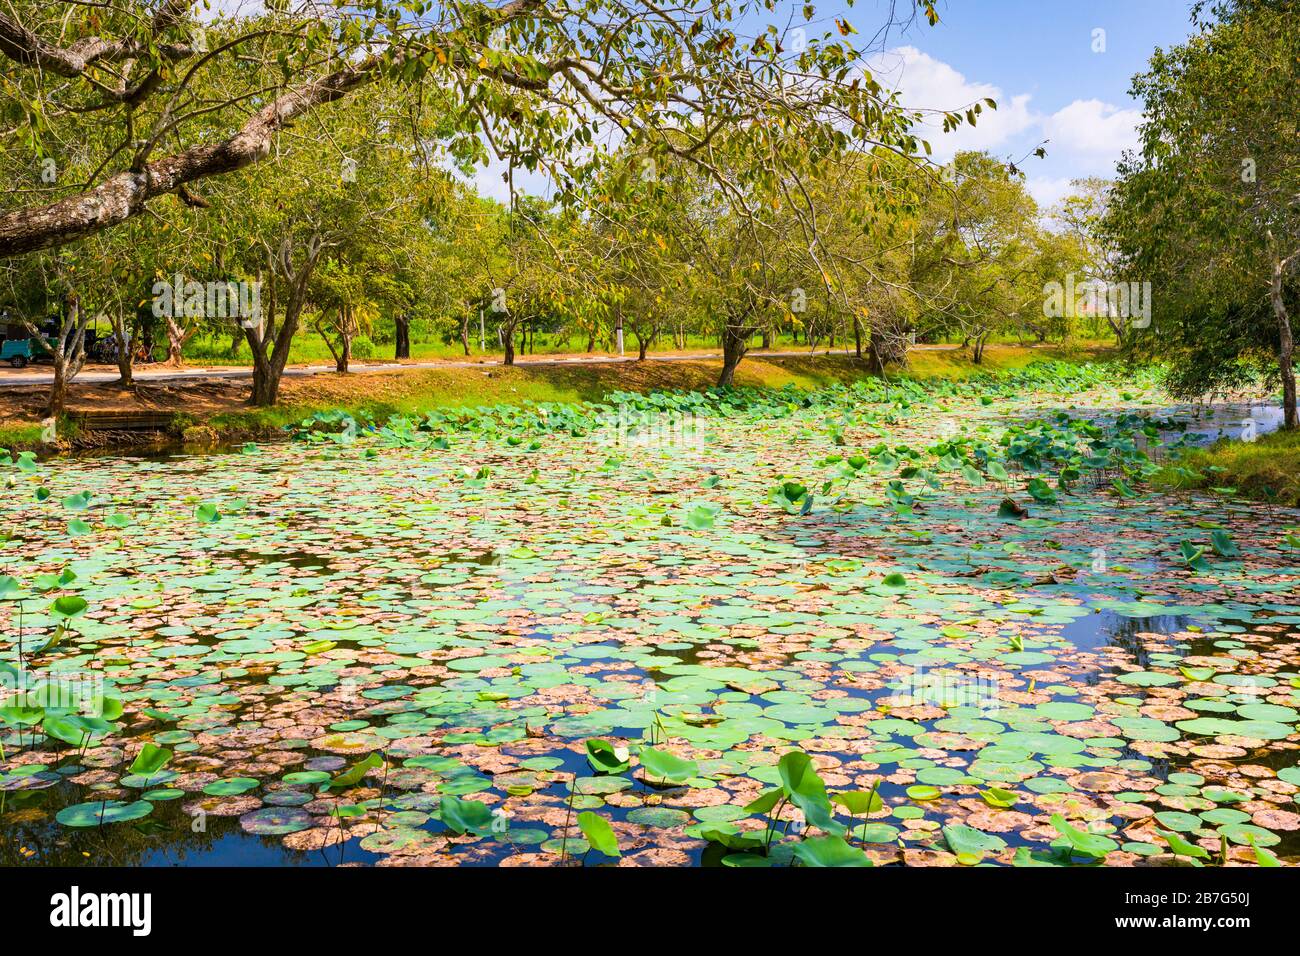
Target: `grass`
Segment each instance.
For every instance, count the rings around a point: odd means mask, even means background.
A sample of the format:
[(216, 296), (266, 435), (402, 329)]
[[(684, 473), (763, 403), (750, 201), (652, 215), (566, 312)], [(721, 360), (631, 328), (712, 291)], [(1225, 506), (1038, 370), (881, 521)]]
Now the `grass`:
[(0, 448), (12, 450), (20, 450), (34, 447), (39, 444), (42, 436), (42, 427), (38, 424), (0, 424)]
[[(247, 409), (218, 413), (207, 422), (217, 430), (266, 430), (297, 422), (315, 412), (339, 409), (381, 420), (395, 414), (415, 415), (436, 407), (466, 407), (549, 402), (600, 401), (615, 391), (702, 390), (715, 385), (718, 364), (704, 361), (560, 366), (488, 366), (481, 368), (412, 369), (403, 372), (344, 376), (324, 375), (284, 382), (281, 405), (268, 409)], [(837, 355), (773, 360), (748, 357), (737, 370), (736, 385), (779, 389), (787, 384), (809, 390), (868, 377), (866, 365)]]
[[(682, 361), (560, 366), (487, 366), (480, 368), (411, 369), (398, 373), (355, 375), (320, 375), (284, 382), (281, 404), (271, 409), (247, 409), (218, 413), (207, 422), (220, 432), (264, 432), (298, 422), (314, 413), (338, 409), (379, 420), (398, 414), (414, 415), (439, 407), (465, 407), (544, 402), (600, 401), (613, 391), (704, 390), (716, 384), (717, 362)], [(807, 391), (871, 377), (867, 364), (847, 356), (827, 355), (770, 359), (751, 354), (737, 368), (735, 385), (775, 389), (790, 385)], [(937, 377), (956, 378), (1021, 368), (1035, 360), (1067, 358), (1082, 361), (1104, 358), (1105, 352), (1094, 349), (1037, 349), (991, 346), (980, 366), (954, 351), (915, 351), (909, 368), (896, 373), (918, 378)]]
[(1091, 343), (1079, 343), (1056, 346), (1031, 348), (1014, 345), (991, 345), (987, 347), (982, 365), (976, 365), (971, 361), (969, 353), (958, 349), (942, 350), (918, 350), (910, 353), (906, 374), (918, 379), (935, 378), (959, 379), (983, 372), (1009, 371), (1022, 368), (1035, 361), (1058, 360), (1080, 362), (1105, 360), (1115, 354), (1112, 347)]
[(1254, 441), (1222, 440), (1207, 448), (1191, 451), (1175, 464), (1168, 465), (1153, 477), (1152, 482), (1159, 487), (1176, 490), (1199, 488), (1232, 488), (1237, 495), (1300, 507), (1300, 431), (1283, 431), (1265, 435)]
[[(394, 415), (418, 415), (437, 407), (466, 407), (529, 403), (599, 401), (616, 391), (701, 390), (714, 386), (720, 364), (715, 360), (633, 362), (597, 364), (446, 367), (345, 375), (329, 373), (283, 379), (279, 405), (261, 410), (239, 404), (241, 392), (235, 390), (215, 405), (186, 404), (184, 389), (178, 389), (174, 432), (191, 425), (206, 425), (222, 439), (271, 438), (284, 426), (295, 424), (314, 413), (336, 410), (381, 421)], [(958, 349), (913, 351), (908, 369), (892, 370), (891, 376), (960, 378), (1021, 368), (1035, 360), (1065, 359), (1079, 361), (1105, 359), (1110, 351), (1089, 346), (1028, 348), (1009, 345), (991, 345), (980, 366)], [(808, 391), (871, 377), (867, 363), (842, 354), (771, 358), (752, 352), (737, 368), (736, 385), (776, 389), (789, 385)], [(14, 449), (38, 447), (40, 425), (11, 421), (0, 425), (0, 446)]]
[[(470, 355), (465, 355), (459, 341), (412, 341), (411, 361), (500, 361), (502, 352), (493, 332), (489, 333), (486, 350), (480, 350), (476, 322), (472, 330)], [(186, 344), (186, 362), (196, 365), (248, 366), (252, 364), (247, 345), (231, 351), (229, 337), (199, 336)], [(314, 331), (306, 330), (292, 342), (288, 364), (333, 364), (333, 358), (323, 340)], [(584, 354), (587, 340), (582, 336), (540, 334), (530, 355)], [(354, 352), (353, 359), (356, 363), (393, 361), (392, 342), (378, 342)], [(684, 352), (717, 352), (721, 348), (716, 337), (692, 334), (685, 337)], [(772, 351), (807, 351), (808, 345), (788, 335), (778, 335), (772, 340)], [(671, 352), (675, 348), (670, 334), (656, 340), (651, 352)], [(613, 354), (611, 342), (601, 339), (592, 355), (608, 357)], [(629, 331), (625, 338), (625, 353), (636, 356), (636, 339)], [(1007, 339), (990, 346), (1010, 346), (1014, 340)], [(761, 338), (755, 335), (750, 346), (757, 349)], [(846, 343), (837, 340), (837, 351), (843, 351)], [(823, 339), (817, 347), (824, 350), (828, 343)], [(164, 350), (160, 344), (156, 351), (162, 356)], [(1104, 345), (1103, 340), (1096, 340), (1095, 345)]]

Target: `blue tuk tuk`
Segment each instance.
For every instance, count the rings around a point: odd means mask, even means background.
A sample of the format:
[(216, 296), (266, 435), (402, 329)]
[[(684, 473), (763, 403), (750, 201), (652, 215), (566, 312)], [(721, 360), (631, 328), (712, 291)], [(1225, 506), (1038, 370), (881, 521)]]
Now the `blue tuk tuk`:
[(7, 339), (0, 343), (0, 361), (6, 362), (13, 367), (20, 369), (25, 367), (32, 358), (32, 344), (30, 339)]

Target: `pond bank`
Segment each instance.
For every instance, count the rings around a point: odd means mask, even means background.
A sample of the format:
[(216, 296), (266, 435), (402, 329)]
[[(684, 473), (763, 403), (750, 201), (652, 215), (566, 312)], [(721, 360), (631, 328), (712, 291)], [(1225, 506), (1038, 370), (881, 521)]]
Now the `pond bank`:
[[(269, 410), (247, 407), (249, 384), (240, 380), (201, 380), (163, 385), (139, 384), (133, 393), (110, 385), (73, 385), (68, 420), (60, 424), (60, 451), (149, 444), (183, 439), (186, 429), (198, 444), (284, 438), (283, 429), (319, 412), (341, 410), (357, 417), (380, 419), (438, 408), (554, 402), (599, 401), (614, 391), (705, 390), (715, 385), (717, 360), (636, 363), (422, 368), (361, 376), (329, 374), (283, 381), (281, 404)], [(1020, 368), (1034, 361), (1059, 359), (1093, 361), (1110, 356), (1109, 349), (990, 346), (979, 366), (958, 348), (912, 352), (909, 368), (898, 372), (913, 378), (956, 378)], [(737, 371), (736, 386), (778, 388), (789, 385), (809, 390), (873, 377), (866, 363), (847, 356), (771, 357), (756, 353), (748, 356)], [(35, 386), (7, 394), (0, 409), (0, 447), (17, 450), (42, 448), (38, 406), (44, 389)], [(172, 413), (172, 423), (166, 432), (94, 432), (77, 427), (77, 414), (111, 410)]]
[(1300, 432), (1276, 432), (1262, 435), (1254, 440), (1224, 439), (1207, 448), (1190, 452), (1179, 463), (1168, 466), (1152, 478), (1157, 487), (1179, 490), (1202, 489), (1230, 489), (1235, 495), (1290, 506), (1300, 505)]

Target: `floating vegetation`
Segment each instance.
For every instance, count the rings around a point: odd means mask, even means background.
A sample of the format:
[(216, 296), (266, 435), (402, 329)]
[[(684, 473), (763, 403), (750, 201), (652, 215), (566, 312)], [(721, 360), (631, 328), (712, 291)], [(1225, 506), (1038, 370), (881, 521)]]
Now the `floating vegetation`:
[[(1196, 864), (1279, 865), (1300, 857), (1300, 669), (1296, 513), (1229, 498), (1152, 496), (1144, 481), (1170, 453), (1197, 440), (1187, 411), (1157, 405), (1149, 378), (1119, 382), (1103, 367), (1050, 364), (962, 383), (869, 382), (815, 392), (745, 391), (613, 396), (607, 404), (448, 410), (380, 423), (331, 414), (303, 421), (293, 442), (174, 459), (2, 460), (6, 492), (0, 606), (4, 631), (0, 818), (6, 862), (130, 864), (203, 861), (402, 864), (806, 866)], [(691, 428), (658, 428), (687, 415)]]

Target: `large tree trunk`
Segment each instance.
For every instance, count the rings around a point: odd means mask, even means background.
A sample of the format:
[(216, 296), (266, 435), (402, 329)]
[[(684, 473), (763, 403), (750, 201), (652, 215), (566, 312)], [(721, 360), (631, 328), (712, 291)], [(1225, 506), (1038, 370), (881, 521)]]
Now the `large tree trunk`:
[(131, 339), (130, 330), (123, 314), (119, 311), (112, 316), (112, 327), (115, 338), (115, 360), (119, 370), (119, 380), (117, 384), (124, 388), (130, 389), (134, 388), (133, 373), (133, 349), (134, 343)]
[(513, 325), (505, 330), (502, 339), (504, 350), (503, 364), (509, 366), (514, 366), (515, 353), (513, 340), (514, 330)]
[(1290, 430), (1300, 427), (1300, 421), (1297, 417), (1297, 389), (1294, 365), (1294, 337), (1283, 295), (1283, 280), (1288, 265), (1300, 252), (1288, 259), (1275, 262), (1270, 289), (1270, 298), (1279, 330), (1279, 369), (1283, 390), (1284, 428)]
[(52, 349), (47, 344), (46, 338), (35, 325), (25, 319), (22, 323), (29, 335), (53, 355), (54, 377), (46, 407), (48, 416), (58, 416), (66, 409), (67, 386), (80, 370), (85, 361), (84, 341), (89, 318), (82, 315), (78, 296), (71, 292), (66, 295), (64, 315)]
[(275, 405), (281, 380), (289, 355), (293, 337), (299, 326), (302, 311), (306, 302), (308, 285), (323, 247), (319, 236), (312, 236), (302, 263), (295, 266), (292, 259), (293, 245), (288, 240), (281, 246), (279, 267), (282, 271), (285, 290), (284, 317), (277, 330), (275, 320), (277, 294), (276, 263), (271, 261), (271, 288), (264, 322), (249, 321), (245, 328), (245, 334), (254, 358), (251, 404), (260, 407)]
[(257, 407), (269, 407), (274, 405), (278, 397), (278, 390), (282, 374), (283, 368), (276, 368), (264, 355), (260, 359), (255, 356), (252, 389), (250, 404)]
[(718, 383), (718, 387), (729, 387), (733, 385), (735, 372), (747, 349), (747, 343), (749, 332), (746, 328), (728, 319), (723, 334), (723, 364)]
[[(410, 359), (410, 341), (409, 337), (410, 327), (410, 319), (407, 313), (398, 313), (395, 317), (395, 360)], [(466, 320), (462, 320), (462, 341), (466, 340), (465, 324)]]

